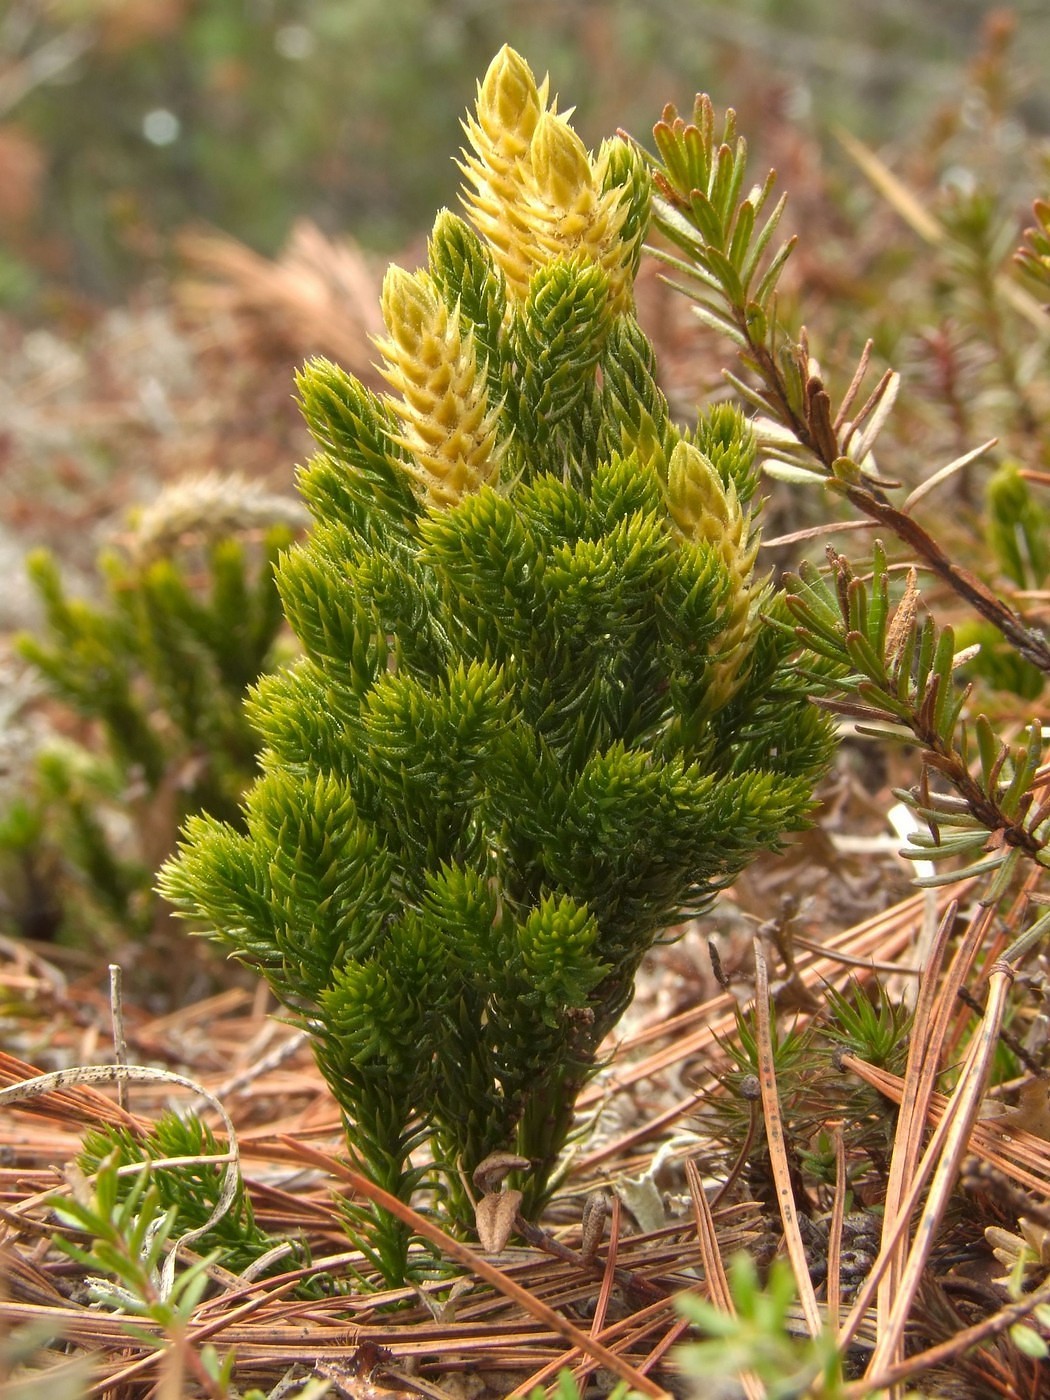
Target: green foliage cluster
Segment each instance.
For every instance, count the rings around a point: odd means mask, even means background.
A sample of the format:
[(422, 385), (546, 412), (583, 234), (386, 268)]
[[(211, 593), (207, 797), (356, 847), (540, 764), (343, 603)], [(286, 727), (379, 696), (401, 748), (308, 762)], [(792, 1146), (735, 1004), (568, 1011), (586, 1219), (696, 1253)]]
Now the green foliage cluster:
[[(693, 1325), (694, 1338), (676, 1349), (675, 1357), (682, 1376), (692, 1382), (687, 1393), (700, 1399), (713, 1393), (737, 1393), (730, 1378), (747, 1374), (758, 1379), (770, 1400), (789, 1400), (814, 1393), (836, 1400), (844, 1393), (841, 1358), (834, 1333), (829, 1327), (816, 1336), (799, 1335), (795, 1317), (797, 1294), (789, 1263), (781, 1259), (775, 1260), (766, 1280), (761, 1282), (756, 1264), (748, 1254), (740, 1251), (730, 1260), (727, 1281), (733, 1307), (726, 1311), (698, 1293), (683, 1292), (676, 1301), (679, 1313)], [(537, 1386), (529, 1400), (540, 1400), (552, 1393), (555, 1400), (583, 1400), (583, 1392), (570, 1371), (562, 1371), (552, 1392)], [(622, 1382), (609, 1394), (609, 1400), (640, 1400), (639, 1394)]]
[[(878, 984), (872, 989), (854, 983), (841, 993), (829, 986), (823, 990), (823, 1015), (786, 1029), (772, 1024), (771, 1044), (786, 1150), (799, 1179), (811, 1190), (821, 1210), (829, 1204), (836, 1185), (836, 1157), (828, 1123), (838, 1124), (845, 1150), (848, 1212), (878, 1194), (883, 1167), (891, 1152), (897, 1116), (895, 1107), (868, 1084), (842, 1072), (839, 1057), (846, 1053), (898, 1076), (905, 1072), (912, 1013), (903, 1003), (890, 999)], [(768, 1150), (762, 1133), (759, 1085), (760, 1060), (753, 1018), (737, 1011), (735, 1031), (722, 1042), (728, 1066), (718, 1076), (722, 1091), (706, 1097), (698, 1118), (706, 1142), (724, 1144), (732, 1169), (723, 1190), (729, 1190), (738, 1174), (743, 1177), (751, 1197), (775, 1209), (775, 1187), (770, 1174)]]
[[(282, 556), (277, 579), (287, 615), (305, 648), (302, 660), (256, 687), (250, 711), (264, 739), (263, 775), (246, 798), (245, 832), (211, 818), (191, 818), (181, 853), (161, 874), (164, 893), (266, 977), (277, 997), (311, 1029), (319, 1063), (345, 1115), (351, 1155), (373, 1179), (404, 1201), (425, 1187), (460, 1226), (471, 1217), (466, 1181), (490, 1153), (512, 1151), (525, 1160), (522, 1211), (534, 1215), (549, 1195), (579, 1089), (593, 1070), (600, 1043), (626, 1009), (642, 956), (673, 923), (704, 907), (757, 852), (806, 820), (814, 781), (829, 759), (829, 726), (807, 700), (778, 601), (753, 573), (758, 535), (748, 504), (756, 487), (754, 439), (739, 412), (724, 406), (679, 432), (655, 383), (652, 351), (633, 316), (630, 289), (648, 216), (649, 179), (634, 150), (616, 140), (592, 157), (518, 56), (505, 48), (482, 83), (465, 162), (469, 222), (445, 211), (434, 225), (427, 273), (390, 269), (383, 292), (386, 372), (394, 392), (382, 400), (327, 362), (313, 362), (299, 380), (304, 413), (321, 450), (299, 477), (315, 525), (307, 541)], [(358, 1223), (378, 1269), (391, 1280), (405, 1277), (409, 1237), (398, 1223), (377, 1214)]]
[[(117, 1201), (124, 1201), (140, 1189), (141, 1174), (120, 1174), (120, 1169), (140, 1164), (150, 1175), (150, 1190), (154, 1193), (158, 1212), (171, 1212), (179, 1234), (202, 1229), (217, 1214), (226, 1175), (220, 1163), (195, 1162), (191, 1159), (220, 1156), (223, 1151), (209, 1128), (198, 1117), (167, 1112), (161, 1115), (144, 1138), (127, 1129), (108, 1125), (85, 1133), (76, 1163), (86, 1177), (116, 1169), (118, 1173)], [(198, 1253), (206, 1253), (231, 1274), (240, 1275), (251, 1269), (253, 1278), (309, 1264), (309, 1251), (292, 1241), (271, 1236), (257, 1224), (249, 1197), (241, 1182), (232, 1203), (194, 1243)], [(166, 1159), (178, 1160), (178, 1167), (151, 1168)]]
[(182, 1269), (175, 1269), (169, 1252), (179, 1212), (175, 1205), (165, 1208), (147, 1162), (127, 1180), (121, 1178), (116, 1151), (98, 1163), (92, 1183), (75, 1167), (67, 1168), (68, 1194), (54, 1197), (53, 1208), (59, 1227), (53, 1237), (55, 1247), (87, 1271), (86, 1284), (94, 1302), (125, 1314), (127, 1331), (136, 1338), (162, 1339), (187, 1358), (206, 1394), (227, 1394), (235, 1357), (231, 1350), (222, 1359), (210, 1343), (197, 1350), (184, 1344), (190, 1320), (209, 1284), (208, 1269), (216, 1260), (217, 1254), (202, 1255)]
[[(242, 710), (245, 690), (271, 663), (283, 617), (272, 575), (277, 556), (295, 538), (288, 505), (230, 481), (205, 480), (175, 486), (157, 500), (119, 548), (108, 549), (98, 560), (104, 595), (98, 603), (68, 596), (56, 558), (43, 550), (30, 557), (30, 576), (45, 610), (45, 628), (18, 638), (18, 648), (53, 695), (81, 717), (83, 741), (54, 737), (37, 754), (35, 781), (17, 798), (0, 829), (0, 846), (24, 876), (25, 897), (11, 919), (28, 932), (71, 934), (94, 920), (126, 934), (149, 930), (161, 908), (151, 889), (155, 869), (171, 849), (179, 824), (189, 812), (204, 810), (237, 821), (240, 797), (255, 768), (257, 738)], [(57, 858), (59, 869), (42, 889), (42, 874)]]
[(80, 1244), (62, 1229), (54, 1237), (55, 1246), (90, 1272), (91, 1288), (96, 1300), (169, 1327), (188, 1319), (207, 1288), (207, 1269), (215, 1256), (202, 1256), (165, 1286), (162, 1275), (167, 1246), (175, 1232), (178, 1213), (176, 1207), (163, 1208), (146, 1163), (123, 1188), (115, 1157), (101, 1162), (93, 1187), (75, 1171), (71, 1173), (72, 1190), (69, 1196), (55, 1199), (54, 1210), (59, 1226), (84, 1233), (86, 1239)]
[[(1050, 866), (1046, 832), (1050, 811), (1046, 802), (1033, 801), (1032, 789), (1044, 748), (1040, 721), (1031, 721), (1023, 738), (1014, 744), (1002, 743), (983, 714), (969, 723), (963, 718), (968, 690), (953, 683), (957, 655), (953, 628), (938, 626), (930, 615), (918, 616), (914, 581), (894, 612), (890, 610), (886, 556), (877, 544), (871, 580), (858, 580), (844, 557), (831, 554), (833, 588), (808, 567), (790, 585), (788, 605), (807, 644), (839, 664), (844, 674), (830, 688), (836, 697), (826, 703), (859, 722), (860, 732), (891, 742), (920, 743), (924, 767), (918, 789), (902, 794), (929, 826), (929, 836), (916, 835), (907, 853), (921, 860), (948, 861), (961, 856), (967, 863), (946, 875), (925, 876), (918, 882), (927, 885), (949, 883), (967, 875), (995, 874), (986, 896), (995, 901), (1006, 892), (1019, 863), (1026, 857), (1045, 868)], [(931, 774), (947, 777), (954, 793), (939, 793), (930, 783)]]
[[(727, 1311), (694, 1294), (683, 1294), (678, 1301), (679, 1310), (704, 1334), (704, 1339), (681, 1347), (676, 1355), (685, 1374), (708, 1384), (745, 1371), (758, 1377), (771, 1400), (782, 1400), (816, 1391), (832, 1400), (843, 1394), (842, 1361), (834, 1331), (829, 1328), (816, 1336), (794, 1336), (793, 1309), (797, 1294), (790, 1266), (785, 1260), (775, 1260), (763, 1287), (756, 1266), (750, 1255), (740, 1252), (729, 1263), (729, 1284), (735, 1311)], [(709, 1393), (699, 1386), (694, 1393), (698, 1396)]]
[[(1000, 575), (1018, 590), (1036, 594), (1050, 586), (1050, 515), (1034, 494), (1018, 462), (1006, 459), (989, 479), (985, 490), (984, 531), (987, 550)], [(1040, 700), (1045, 683), (1045, 673), (1009, 645), (991, 621), (963, 621), (955, 630), (960, 649), (976, 648), (976, 654), (968, 661), (964, 671), (994, 689), (1011, 693), (1028, 702)]]

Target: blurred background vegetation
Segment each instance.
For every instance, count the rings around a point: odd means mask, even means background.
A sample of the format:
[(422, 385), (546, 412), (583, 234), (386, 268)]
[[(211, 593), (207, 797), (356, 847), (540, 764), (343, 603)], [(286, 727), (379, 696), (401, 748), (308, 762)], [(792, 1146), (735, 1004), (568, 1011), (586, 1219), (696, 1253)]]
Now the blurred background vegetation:
[[(509, 42), (575, 106), (574, 124), (592, 146), (620, 127), (644, 143), (668, 101), (688, 116), (698, 90), (737, 110), (758, 180), (773, 166), (789, 205), (779, 233), (800, 235), (778, 287), (778, 317), (794, 336), (804, 324), (833, 403), (841, 403), (868, 337), (874, 347), (864, 395), (891, 366), (902, 388), (879, 440), (879, 465), (953, 558), (1045, 636), (1050, 626), (1050, 206), (1032, 234), (1032, 200), (1050, 200), (1050, 3), (1042, 0), (627, 0), (0, 0), (0, 1024), (5, 1050), (48, 1066), (104, 1051), (106, 960), (127, 972), (128, 1005), (164, 1013), (229, 986), (238, 975), (209, 944), (173, 927), (153, 880), (189, 811), (231, 812), (255, 768), (254, 742), (240, 707), (244, 687), (291, 651), (270, 583), (272, 554), (300, 523), (294, 508), (294, 466), (311, 451), (293, 396), (293, 368), (323, 353), (374, 386), (380, 279), (389, 260), (416, 264), (437, 207), (457, 203), (460, 122), (494, 53)], [(789, 951), (889, 906), (909, 889), (886, 817), (919, 773), (910, 750), (847, 740), (825, 792), (820, 825), (734, 889), (715, 926), (727, 970), (750, 965), (754, 925), (771, 934), (787, 964), (786, 993), (802, 994)], [(736, 355), (645, 258), (637, 286), (639, 316), (656, 349), (662, 386), (678, 419), (729, 393), (723, 372)], [(927, 571), (921, 573), (922, 602), (962, 647), (981, 644), (957, 678), (974, 686), (971, 708), (1011, 741), (1045, 705), (1045, 680)], [(873, 542), (835, 494), (772, 481), (764, 509), (764, 567), (791, 568), (832, 541), (859, 562)], [(152, 1063), (161, 1043), (226, 1070), (270, 1045), (255, 1016), (216, 1036), (212, 1003), (206, 1016), (133, 1043)], [(673, 1014), (714, 994), (706, 926), (665, 956), (643, 999)], [(1046, 1087), (1047, 954), (1014, 985), (1027, 1055), (1038, 1056)], [(1013, 1226), (1016, 1199), (994, 1190), (977, 1212), (965, 1203), (966, 1245), (946, 1236), (940, 1262), (963, 1260), (986, 1219)], [(835, 1172), (834, 1152), (806, 1128), (795, 1140), (806, 1172)], [(924, 1322), (938, 1339), (956, 1314), (945, 1290)], [(246, 1096), (268, 1118), (289, 1099), (284, 1077), (277, 1091)], [(888, 538), (894, 576), (903, 584), (913, 556)], [(1000, 1077), (1014, 1080), (1021, 1060), (1003, 1036)], [(991, 1291), (972, 1292), (960, 1273), (958, 1300), (971, 1311)], [(1005, 1381), (1002, 1396), (1034, 1392), (1035, 1381)], [(1026, 910), (1018, 899), (994, 948)], [(825, 1102), (813, 1122), (843, 1117)]]
[[(92, 298), (113, 299), (170, 255), (174, 233), (191, 222), (212, 224), (263, 252), (276, 252), (299, 216), (383, 250), (399, 248), (456, 194), (457, 172), (445, 154), (460, 144), (459, 122), (476, 80), (502, 42), (510, 42), (576, 100), (576, 124), (591, 143), (619, 126), (644, 136), (666, 100), (687, 107), (698, 89), (740, 109), (745, 129), (761, 132), (773, 121), (827, 133), (834, 123), (877, 145), (906, 139), (954, 101), (963, 67), (976, 50), (992, 9), (978, 0), (866, 0), (847, 6), (818, 0), (417, 0), (3, 0), (0, 17), (0, 301), (25, 308), (54, 280)], [(1041, 0), (1026, 0), (1011, 11), (1019, 32), (1021, 90), (1012, 112), (1015, 139), (1050, 131), (1050, 94), (1038, 77), (1050, 59), (1050, 11)]]

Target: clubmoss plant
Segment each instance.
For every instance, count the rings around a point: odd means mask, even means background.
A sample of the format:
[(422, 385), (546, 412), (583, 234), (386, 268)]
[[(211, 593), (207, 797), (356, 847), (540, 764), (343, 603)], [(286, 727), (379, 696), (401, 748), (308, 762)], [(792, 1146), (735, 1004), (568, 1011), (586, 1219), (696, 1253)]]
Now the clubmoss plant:
[[(309, 1251), (297, 1241), (268, 1235), (257, 1223), (249, 1195), (239, 1181), (236, 1197), (219, 1213), (226, 1173), (220, 1164), (193, 1159), (220, 1155), (223, 1150), (206, 1124), (192, 1113), (184, 1117), (169, 1110), (159, 1117), (150, 1133), (140, 1136), (125, 1128), (107, 1124), (86, 1133), (76, 1162), (81, 1173), (88, 1178), (110, 1166), (124, 1169), (141, 1162), (145, 1171), (152, 1164), (175, 1158), (179, 1166), (152, 1168), (149, 1190), (154, 1191), (159, 1210), (174, 1212), (178, 1231), (203, 1229), (214, 1218), (214, 1225), (194, 1241), (197, 1254), (213, 1254), (222, 1267), (233, 1274), (261, 1277), (309, 1262)], [(139, 1190), (140, 1176), (118, 1175), (115, 1200), (122, 1201)], [(318, 1292), (314, 1281), (298, 1286), (302, 1297)]]
[[(671, 423), (649, 343), (632, 314), (632, 285), (649, 216), (650, 181), (640, 154), (618, 139), (591, 155), (519, 55), (505, 47), (481, 83), (463, 160), (466, 219), (444, 210), (436, 218), (425, 272), (391, 268), (383, 286), (383, 360), (391, 392), (382, 399), (327, 361), (312, 361), (298, 380), (305, 417), (321, 450), (299, 475), (314, 529), (278, 566), (279, 593), (305, 655), (255, 688), (250, 711), (264, 739), (263, 775), (246, 798), (246, 830), (196, 816), (160, 881), (166, 896), (265, 976), (279, 1001), (311, 1029), (318, 1061), (343, 1111), (353, 1161), (400, 1199), (429, 1200), (461, 1228), (471, 1222), (469, 1179), (492, 1152), (520, 1156), (521, 1211), (534, 1217), (549, 1196), (579, 1090), (593, 1071), (602, 1041), (628, 1006), (641, 957), (670, 926), (705, 907), (756, 853), (805, 821), (831, 746), (827, 721), (808, 703), (776, 595), (756, 574), (755, 442), (742, 415), (722, 405), (686, 433)], [(400, 1281), (409, 1267), (407, 1233), (397, 1222), (376, 1214), (356, 1223), (382, 1275)]]
[[(35, 769), (10, 818), (0, 829), (0, 852), (20, 860), (29, 894), (36, 861), (38, 891), (16, 924), (33, 930), (33, 908), (46, 896), (47, 931), (143, 933), (168, 915), (152, 890), (155, 869), (172, 850), (179, 826), (188, 813), (202, 810), (236, 822), (241, 795), (254, 774), (258, 740), (243, 711), (245, 689), (272, 663), (283, 618), (272, 575), (275, 558), (293, 541), (300, 512), (296, 502), (268, 494), (241, 478), (210, 475), (175, 483), (129, 521), (128, 529), (98, 560), (102, 597), (98, 602), (69, 597), (55, 556), (39, 550), (29, 560), (30, 576), (44, 609), (43, 632), (19, 636), (18, 647), (52, 694), (81, 717), (81, 743), (55, 737), (40, 746)], [(48, 845), (60, 833), (60, 868)]]

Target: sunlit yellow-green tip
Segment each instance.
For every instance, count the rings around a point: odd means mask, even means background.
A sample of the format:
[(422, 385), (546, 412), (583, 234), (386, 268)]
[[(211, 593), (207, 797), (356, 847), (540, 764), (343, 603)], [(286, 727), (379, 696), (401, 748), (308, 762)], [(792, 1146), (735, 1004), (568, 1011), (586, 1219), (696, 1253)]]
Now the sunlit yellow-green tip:
[(710, 461), (695, 445), (683, 440), (675, 444), (668, 463), (667, 497), (669, 510), (677, 526), (689, 538), (715, 541), (730, 536), (734, 544), (740, 544), (744, 519), (733, 484), (724, 485)]
[(378, 344), (386, 362), (383, 372), (394, 393), (386, 399), (402, 428), (396, 440), (410, 455), (405, 465), (425, 505), (448, 507), (496, 477), (503, 448), (498, 441), (498, 407), (490, 404), (483, 365), (479, 364), (473, 334), (462, 334), (458, 310), (449, 311), (426, 272), (411, 273), (392, 265), (384, 281), (381, 306), (389, 337)]
[(546, 105), (547, 81), (539, 88), (527, 62), (508, 45), (504, 45), (491, 63), (484, 79), (478, 84), (477, 118), (480, 125), (491, 137), (502, 138), (524, 150)]
[(424, 274), (411, 274), (396, 265), (391, 265), (385, 275), (381, 296), (381, 307), (384, 323), (400, 350), (405, 354), (418, 353), (428, 338), (432, 338), (432, 332), (444, 308), (430, 279)]
[(592, 167), (589, 155), (581, 139), (565, 118), (554, 113), (544, 113), (536, 124), (531, 143), (531, 164), (537, 191), (555, 212), (570, 212), (582, 205), (593, 207), (595, 196)]
[(622, 236), (631, 192), (615, 182), (605, 187), (610, 168), (607, 148), (594, 159), (566, 117), (558, 114), (555, 102), (548, 102), (548, 79), (538, 85), (526, 61), (507, 46), (494, 59), (478, 91), (477, 112), (463, 123), (472, 150), (465, 152), (461, 166), (466, 179), (464, 199), (476, 228), (489, 245), (515, 301), (526, 297), (535, 270), (556, 259), (582, 258), (600, 264), (609, 278), (610, 295), (616, 310), (629, 310), (641, 228), (635, 227), (629, 240)]
[(751, 651), (743, 644), (757, 620), (758, 606), (766, 590), (766, 582), (754, 580), (754, 567), (759, 546), (758, 533), (752, 531), (750, 512), (742, 507), (733, 481), (724, 482), (710, 460), (692, 443), (680, 440), (674, 447), (668, 460), (666, 493), (669, 513), (683, 536), (690, 541), (715, 547), (722, 559), (730, 589), (724, 601), (722, 632), (711, 645), (716, 657), (710, 669), (705, 701), (714, 712), (728, 702), (747, 676)]

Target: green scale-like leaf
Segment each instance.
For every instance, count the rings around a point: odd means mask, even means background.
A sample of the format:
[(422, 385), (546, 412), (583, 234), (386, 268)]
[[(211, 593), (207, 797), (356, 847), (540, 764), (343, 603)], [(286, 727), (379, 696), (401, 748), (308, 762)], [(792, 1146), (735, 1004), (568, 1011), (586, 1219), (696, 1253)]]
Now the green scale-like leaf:
[(547, 462), (562, 475), (577, 478), (587, 471), (594, 440), (583, 435), (587, 424), (586, 408), (598, 391), (595, 373), (611, 323), (606, 278), (599, 267), (557, 261), (535, 273), (526, 302), (513, 321), (512, 338), (519, 389), (517, 427), (528, 448), (539, 455), (526, 460)]
[(318, 521), (341, 520), (344, 524), (369, 533), (377, 509), (383, 514), (384, 534), (397, 526), (405, 530), (418, 512), (407, 478), (398, 465), (406, 460), (396, 441), (396, 425), (391, 415), (378, 398), (339, 367), (320, 359), (312, 361), (308, 373), (299, 374), (297, 381), (303, 413), (314, 438), (326, 452), (299, 474), (300, 489), (308, 506)]
[(466, 325), (472, 329), (496, 399), (505, 393), (512, 363), (505, 331), (507, 300), (503, 277), (494, 264), (482, 240), (465, 221), (446, 210), (438, 215), (428, 247), (428, 262), (431, 275), (447, 305), (458, 309)]

